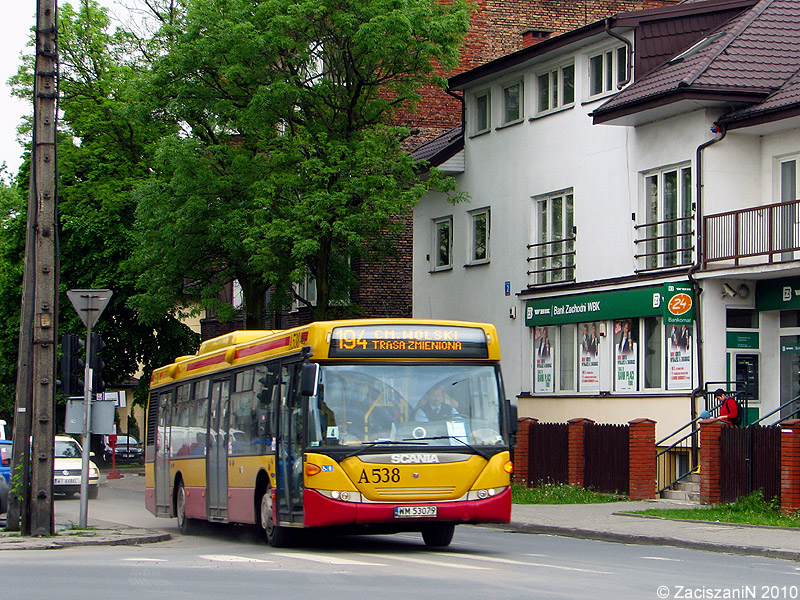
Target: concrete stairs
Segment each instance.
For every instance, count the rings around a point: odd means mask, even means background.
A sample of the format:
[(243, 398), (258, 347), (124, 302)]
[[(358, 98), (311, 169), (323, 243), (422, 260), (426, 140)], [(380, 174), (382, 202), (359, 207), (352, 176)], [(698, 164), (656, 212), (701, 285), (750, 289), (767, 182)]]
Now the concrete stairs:
[(670, 488), (661, 492), (661, 498), (665, 499), (696, 503), (700, 504), (700, 476), (696, 473), (691, 473)]

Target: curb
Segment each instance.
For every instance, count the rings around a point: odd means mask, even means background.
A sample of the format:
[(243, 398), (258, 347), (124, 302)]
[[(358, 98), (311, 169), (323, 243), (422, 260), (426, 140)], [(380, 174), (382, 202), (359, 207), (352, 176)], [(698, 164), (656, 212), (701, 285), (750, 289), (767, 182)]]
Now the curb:
[(41, 550), (60, 549), (78, 546), (103, 545), (107, 546), (122, 545), (135, 545), (167, 541), (172, 538), (169, 533), (150, 530), (105, 530), (61, 531), (54, 536), (32, 537), (9, 534), (0, 535), (0, 551), (13, 550)]
[(508, 524), (487, 524), (483, 526), (505, 529), (514, 533), (554, 535), (558, 536), (618, 543), (676, 547), (686, 549), (751, 556), (758, 556), (796, 561), (800, 561), (800, 551), (788, 550), (755, 546), (746, 546), (686, 540), (661, 536), (649, 536), (633, 534), (625, 534), (568, 527), (533, 524), (517, 522), (512, 522)]

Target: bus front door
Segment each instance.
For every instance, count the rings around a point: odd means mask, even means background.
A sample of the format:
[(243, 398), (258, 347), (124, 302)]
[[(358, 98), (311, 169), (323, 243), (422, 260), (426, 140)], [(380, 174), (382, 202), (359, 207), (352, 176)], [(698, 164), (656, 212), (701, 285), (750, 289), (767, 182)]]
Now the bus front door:
[(207, 473), (207, 509), (208, 519), (212, 521), (227, 521), (228, 513), (228, 471), (227, 467), (228, 449), (229, 380), (221, 380), (212, 382), (208, 438)]
[(170, 468), (171, 417), (172, 411), (172, 392), (167, 392), (159, 395), (157, 401), (158, 413), (155, 450), (155, 494), (156, 516), (172, 517), (172, 484)]
[(277, 519), (279, 523), (303, 523), (302, 495), (303, 491), (303, 457), (302, 434), (303, 429), (302, 398), (299, 393), (300, 362), (281, 366), (281, 393), (276, 454), (278, 487), (276, 491), (277, 509)]

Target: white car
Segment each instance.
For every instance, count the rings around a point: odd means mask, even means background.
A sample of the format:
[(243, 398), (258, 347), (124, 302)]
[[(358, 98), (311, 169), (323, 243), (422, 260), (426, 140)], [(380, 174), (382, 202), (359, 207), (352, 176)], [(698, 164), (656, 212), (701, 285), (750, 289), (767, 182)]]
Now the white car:
[[(54, 470), (54, 482), (53, 493), (71, 495), (80, 492), (82, 476), (82, 449), (79, 443), (71, 437), (59, 435), (55, 437)], [(97, 498), (99, 490), (99, 470), (94, 462), (89, 461), (88, 498)]]

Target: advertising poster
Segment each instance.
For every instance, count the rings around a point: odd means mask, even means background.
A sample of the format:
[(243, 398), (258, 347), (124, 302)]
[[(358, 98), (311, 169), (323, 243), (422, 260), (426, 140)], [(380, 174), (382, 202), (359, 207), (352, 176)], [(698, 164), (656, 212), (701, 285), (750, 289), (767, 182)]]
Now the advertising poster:
[(535, 327), (534, 332), (535, 343), (534, 348), (535, 352), (534, 361), (534, 392), (539, 393), (550, 393), (554, 391), (554, 362), (551, 342), (547, 327)]
[(690, 326), (686, 324), (673, 324), (668, 326), (668, 338), (667, 342), (668, 348), (668, 379), (667, 386), (669, 390), (692, 390), (692, 347)]
[(580, 371), (579, 390), (582, 392), (600, 392), (599, 345), (599, 339), (597, 331), (597, 322), (583, 323), (578, 330), (580, 349)]
[(638, 387), (638, 347), (635, 337), (635, 328), (629, 318), (628, 320), (614, 321), (614, 345), (615, 367), (615, 391), (635, 391)]

